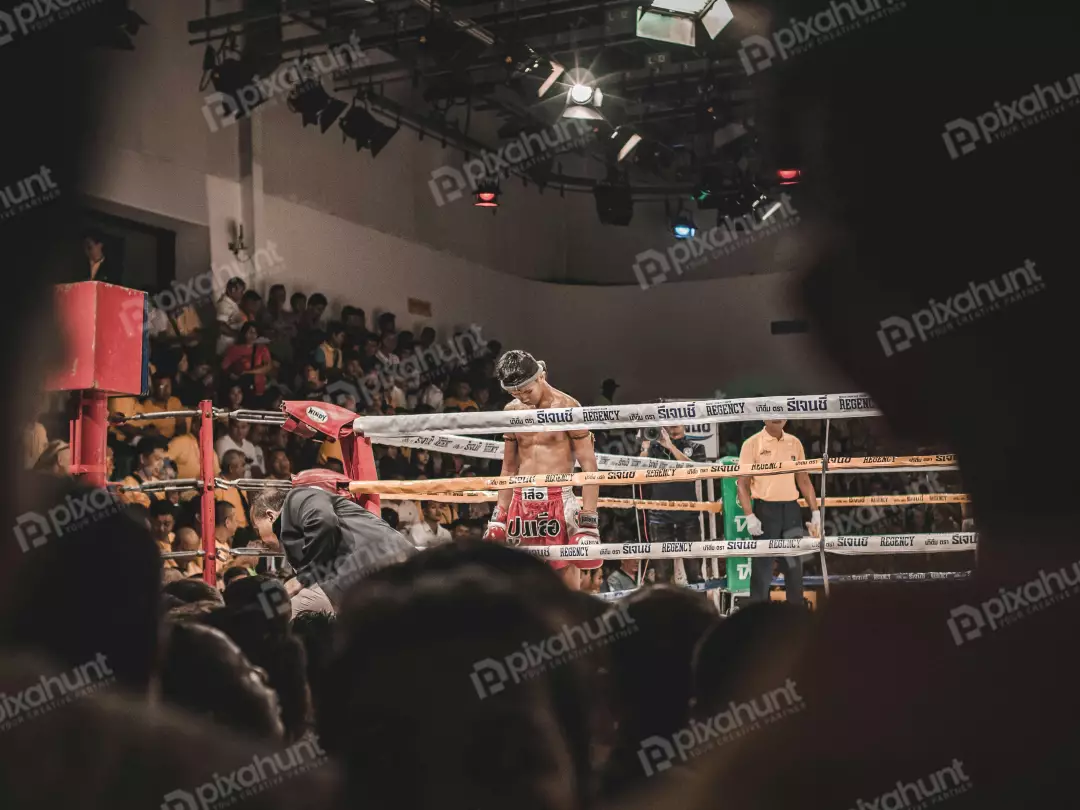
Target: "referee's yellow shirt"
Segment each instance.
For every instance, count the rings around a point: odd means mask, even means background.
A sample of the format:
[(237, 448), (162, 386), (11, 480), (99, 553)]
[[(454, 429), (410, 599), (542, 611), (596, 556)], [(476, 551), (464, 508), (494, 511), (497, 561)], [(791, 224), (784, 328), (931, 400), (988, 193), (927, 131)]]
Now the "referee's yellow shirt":
[[(803, 445), (798, 438), (785, 432), (778, 439), (771, 436), (764, 429), (750, 437), (744, 442), (740, 454), (740, 464), (749, 464), (804, 460), (805, 456)], [(755, 500), (778, 502), (798, 500), (799, 494), (795, 482), (795, 474), (758, 475), (750, 478), (751, 497)]]

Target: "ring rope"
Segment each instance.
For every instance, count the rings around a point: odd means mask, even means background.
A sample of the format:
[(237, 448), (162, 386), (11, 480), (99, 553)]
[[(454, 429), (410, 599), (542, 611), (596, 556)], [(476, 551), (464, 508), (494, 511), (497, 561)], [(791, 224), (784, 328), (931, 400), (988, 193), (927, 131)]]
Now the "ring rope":
[(486, 433), (586, 430), (620, 428), (639, 428), (646, 424), (658, 426), (756, 420), (768, 418), (805, 419), (869, 417), (882, 415), (867, 394), (830, 394), (821, 395), (690, 401), (625, 405), (454, 413), (412, 414), (388, 416), (359, 416), (354, 423), (354, 430), (366, 436), (403, 436), (453, 432)]
[(162, 419), (185, 417), (195, 417), (201, 415), (198, 410), (187, 409), (183, 410), (149, 412), (129, 415), (111, 414), (108, 421), (113, 424), (120, 424), (133, 421), (154, 421)]
[[(501, 460), (503, 456), (503, 443), (450, 434), (425, 436), (373, 436), (370, 440), (375, 444), (414, 448), (494, 460)], [(700, 462), (650, 458), (602, 453), (595, 453), (598, 469), (655, 468), (667, 468), (708, 466), (709, 462)]]
[[(942, 504), (970, 503), (970, 496), (966, 494), (953, 494), (924, 493), (910, 495), (829, 497), (818, 501), (829, 507), (848, 507), (898, 505)], [(653, 509), (699, 511), (722, 513), (722, 504), (718, 502), (699, 501), (677, 501), (613, 498), (599, 498), (598, 505), (613, 508), (629, 508), (635, 504), (644, 509)], [(490, 502), (498, 499), (498, 491), (464, 491), (452, 493), (387, 494), (381, 497), (388, 500), (429, 500), (453, 503)], [(800, 507), (809, 507), (805, 499), (798, 499)]]
[[(353, 493), (396, 494), (451, 492), (474, 489), (513, 489), (522, 487), (650, 484), (659, 481), (692, 481), (708, 479), (821, 471), (822, 463), (820, 459), (752, 464), (714, 464), (702, 467), (670, 469), (582, 472), (576, 473), (487, 477), (466, 477), (409, 481), (354, 481), (348, 486)], [(909, 467), (921, 470), (931, 466), (954, 461), (952, 454), (931, 456), (874, 456), (862, 458), (830, 459), (830, 469), (883, 469)]]
[(198, 479), (168, 479), (159, 481), (150, 481), (137, 485), (122, 486), (119, 482), (107, 482), (106, 487), (115, 488), (120, 492), (162, 492), (179, 491), (202, 487), (202, 481)]
[[(943, 572), (841, 575), (829, 575), (830, 583), (865, 582), (915, 582), (938, 581), (961, 581), (971, 578), (972, 571), (949, 571)], [(680, 586), (690, 590), (704, 592), (716, 590), (725, 590), (727, 586), (727, 578), (721, 578)], [(613, 601), (635, 593), (638, 588), (624, 590), (603, 592), (592, 595), (605, 600)], [(820, 576), (803, 576), (804, 587), (815, 587), (823, 585), (824, 578)], [(773, 578), (771, 587), (784, 587), (785, 583), (784, 576)]]
[(816, 538), (723, 540), (703, 542), (658, 542), (610, 544), (598, 543), (583, 545), (518, 545), (519, 549), (539, 557), (553, 559), (668, 559), (710, 557), (751, 557), (808, 556), (823, 549), (826, 553), (845, 555), (961, 552), (977, 550), (977, 535), (971, 532), (894, 535), (828, 536), (823, 541)]

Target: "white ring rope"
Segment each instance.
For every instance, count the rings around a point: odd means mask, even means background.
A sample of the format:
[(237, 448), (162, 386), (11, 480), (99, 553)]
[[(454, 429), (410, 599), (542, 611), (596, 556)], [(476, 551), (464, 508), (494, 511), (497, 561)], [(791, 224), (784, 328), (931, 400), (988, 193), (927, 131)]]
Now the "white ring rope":
[(366, 436), (409, 436), (452, 432), (485, 433), (561, 431), (588, 429), (637, 428), (647, 425), (662, 426), (695, 423), (732, 422), (771, 418), (796, 419), (842, 418), (879, 416), (880, 412), (867, 394), (830, 394), (822, 395), (695, 401), (531, 410), (421, 414), (386, 416), (359, 416), (354, 423), (354, 430)]
[[(420, 436), (373, 436), (370, 441), (374, 444), (423, 449), (435, 452), (444, 452), (465, 456), (497, 460), (502, 460), (504, 447), (502, 442), (449, 434)], [(596, 453), (598, 470), (677, 468), (709, 466), (715, 462), (694, 462)], [(845, 473), (920, 473), (938, 471), (954, 471), (960, 468), (956, 465), (945, 465), (936, 466), (900, 467), (886, 469), (831, 469), (830, 474)]]
[[(372, 442), (376, 444), (406, 447), (495, 460), (502, 460), (504, 448), (502, 441), (485, 440), (450, 434), (438, 435), (388, 437), (382, 436), (372, 436)], [(600, 453), (596, 453), (597, 467), (602, 470), (666, 468), (708, 466), (709, 462), (680, 461)]]
[[(519, 545), (519, 549), (548, 559), (667, 559), (713, 557), (748, 557), (806, 556), (819, 552), (822, 542), (812, 537), (779, 540), (775, 539), (719, 540), (707, 542), (668, 542), (572, 545)], [(959, 552), (976, 550), (977, 534), (969, 532), (950, 533), (831, 536), (824, 538), (824, 550), (828, 553), (844, 555)]]

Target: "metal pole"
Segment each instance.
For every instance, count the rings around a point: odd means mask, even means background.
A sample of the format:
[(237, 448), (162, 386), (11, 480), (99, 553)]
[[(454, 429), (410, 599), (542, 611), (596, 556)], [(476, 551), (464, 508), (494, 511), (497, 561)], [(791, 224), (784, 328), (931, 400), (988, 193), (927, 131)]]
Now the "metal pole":
[(96, 390), (85, 390), (79, 393), (78, 411), (70, 425), (71, 465), (71, 472), (82, 477), (83, 482), (95, 487), (104, 487), (106, 483), (106, 464), (108, 428), (108, 397), (105, 392)]
[(825, 537), (826, 495), (826, 486), (828, 466), (829, 448), (830, 419), (826, 418), (822, 456), (821, 494), (820, 511), (821, 520), (820, 525), (819, 551), (820, 563), (823, 580), (824, 593), (827, 597), (830, 591), (824, 542)]
[[(638, 543), (642, 543), (641, 532), (641, 521), (647, 520), (647, 514), (645, 510), (641, 510), (640, 521), (635, 509), (635, 524), (637, 535)], [(641, 587), (648, 564), (648, 560), (646, 557), (639, 565), (639, 569), (637, 579), (637, 586)], [(643, 487), (636, 485), (632, 485), (631, 491), (633, 497), (641, 499), (643, 496)]]
[(200, 513), (202, 546), (205, 554), (203, 565), (203, 580), (213, 587), (216, 583), (215, 495), (212, 403), (208, 400), (204, 400), (199, 403), (200, 421), (199, 431), (201, 494), (201, 509)]

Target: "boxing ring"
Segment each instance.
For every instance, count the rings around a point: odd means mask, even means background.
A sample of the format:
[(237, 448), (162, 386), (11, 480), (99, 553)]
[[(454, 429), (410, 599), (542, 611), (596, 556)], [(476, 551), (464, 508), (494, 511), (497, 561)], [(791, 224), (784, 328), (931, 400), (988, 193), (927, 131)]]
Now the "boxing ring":
[[(147, 414), (132, 418), (158, 419), (169, 416), (201, 416), (199, 439), (203, 468), (199, 480), (157, 482), (138, 488), (147, 491), (194, 487), (211, 496), (202, 498), (202, 549), (197, 552), (173, 552), (165, 558), (203, 556), (205, 581), (216, 582), (213, 490), (231, 486), (245, 490), (292, 486), (289, 482), (243, 479), (228, 481), (213, 476), (212, 419), (224, 419), (275, 424), (308, 438), (341, 442), (351, 493), (378, 514), (380, 498), (433, 500), (454, 503), (495, 501), (502, 490), (538, 486), (635, 486), (667, 481), (703, 482), (710, 493), (697, 501), (660, 501), (637, 498), (599, 498), (598, 507), (698, 511), (704, 528), (701, 542), (638, 542), (556, 546), (519, 546), (522, 550), (547, 559), (702, 559), (706, 581), (688, 587), (706, 592), (725, 588), (718, 561), (730, 557), (818, 556), (823, 575), (803, 578), (806, 586), (826, 589), (839, 582), (915, 582), (963, 579), (969, 571), (846, 575), (828, 574), (827, 555), (904, 555), (977, 551), (975, 532), (846, 535), (777, 539), (724, 539), (717, 536), (716, 517), (724, 508), (713, 500), (712, 484), (718, 479), (806, 472), (822, 477), (818, 486), (822, 527), (828, 509), (968, 503), (966, 494), (918, 493), (856, 497), (829, 497), (827, 491), (829, 475), (893, 472), (920, 473), (958, 470), (955, 457), (949, 454), (904, 456), (834, 457), (749, 465), (674, 461), (597, 453), (598, 471), (526, 476), (461, 477), (411, 481), (379, 481), (371, 445), (382, 444), (500, 460), (503, 442), (458, 434), (612, 429), (779, 418), (824, 420), (827, 449), (831, 419), (880, 416), (867, 395), (843, 394), (534, 410), (389, 416), (359, 416), (340, 407), (320, 402), (286, 402), (281, 412), (246, 410), (222, 411), (203, 401), (197, 411)], [(233, 556), (282, 556), (280, 551), (232, 548)]]

